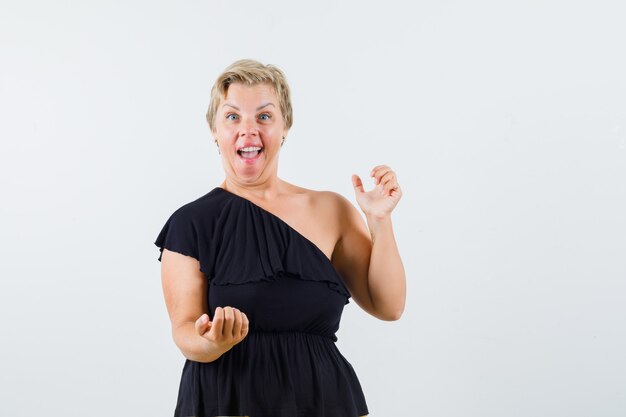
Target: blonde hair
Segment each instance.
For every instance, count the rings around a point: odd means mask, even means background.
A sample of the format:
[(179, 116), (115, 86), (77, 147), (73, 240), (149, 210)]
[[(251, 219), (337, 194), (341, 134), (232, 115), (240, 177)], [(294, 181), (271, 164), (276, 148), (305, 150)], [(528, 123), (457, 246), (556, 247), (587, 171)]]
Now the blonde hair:
[(262, 83), (268, 83), (273, 87), (278, 99), (284, 123), (286, 129), (289, 130), (293, 122), (292, 106), (291, 102), (290, 91), (285, 75), (280, 69), (273, 65), (269, 64), (265, 65), (255, 60), (249, 59), (241, 59), (233, 63), (229, 66), (220, 74), (212, 88), (209, 107), (205, 117), (212, 132), (215, 127), (215, 118), (220, 101), (226, 96), (229, 86), (234, 83), (241, 83), (245, 85), (252, 86)]

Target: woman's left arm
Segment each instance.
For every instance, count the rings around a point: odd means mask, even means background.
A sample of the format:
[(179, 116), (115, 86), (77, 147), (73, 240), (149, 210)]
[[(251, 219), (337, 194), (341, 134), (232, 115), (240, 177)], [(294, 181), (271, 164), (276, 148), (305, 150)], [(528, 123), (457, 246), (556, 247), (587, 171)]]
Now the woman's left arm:
[(404, 311), (406, 296), (406, 281), (405, 272), (395, 239), (390, 215), (380, 219), (367, 214), (367, 223), (371, 234), (372, 246), (369, 264), (367, 281), (373, 305), (381, 318), (387, 318), (387, 320), (398, 320)]
[(357, 175), (353, 175), (352, 179), (356, 194), (357, 202), (366, 216), (367, 226), (354, 206), (344, 198), (341, 210), (342, 214), (342, 232), (333, 259), (338, 270), (344, 278), (353, 298), (365, 311), (382, 320), (392, 321), (400, 318), (404, 310), (406, 298), (406, 281), (405, 272), (395, 239), (391, 219), (391, 213), (402, 195), (395, 173), (387, 166), (381, 165), (374, 168), (371, 173), (377, 184), (373, 190), (365, 193), (361, 180)]

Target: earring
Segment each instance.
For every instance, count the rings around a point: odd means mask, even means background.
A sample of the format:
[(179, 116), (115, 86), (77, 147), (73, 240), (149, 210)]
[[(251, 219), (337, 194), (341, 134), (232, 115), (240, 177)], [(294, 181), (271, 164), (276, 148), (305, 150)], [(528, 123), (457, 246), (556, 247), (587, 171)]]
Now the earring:
[(218, 153), (218, 154), (222, 154), (221, 153), (217, 139), (215, 139), (215, 143), (217, 147)]
[(283, 136), (282, 138), (281, 145), (282, 147), (285, 141), (285, 137)]

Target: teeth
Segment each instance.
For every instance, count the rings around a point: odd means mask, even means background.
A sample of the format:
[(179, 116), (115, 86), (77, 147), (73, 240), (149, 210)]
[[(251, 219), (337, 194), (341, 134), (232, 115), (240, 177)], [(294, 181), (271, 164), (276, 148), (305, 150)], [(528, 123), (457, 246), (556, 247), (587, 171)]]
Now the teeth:
[(245, 147), (238, 150), (241, 152), (249, 152), (258, 151), (262, 149), (261, 147)]

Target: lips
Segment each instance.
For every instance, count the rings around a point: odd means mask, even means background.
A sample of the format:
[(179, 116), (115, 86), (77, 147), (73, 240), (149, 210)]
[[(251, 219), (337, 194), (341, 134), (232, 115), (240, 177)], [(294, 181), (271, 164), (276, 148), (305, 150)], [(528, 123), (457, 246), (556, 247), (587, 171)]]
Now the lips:
[(256, 147), (263, 148), (263, 146), (259, 143), (245, 143), (238, 147), (237, 150), (239, 153), (243, 148), (252, 147)]
[(245, 152), (241, 149), (247, 148), (245, 147), (238, 149), (237, 152), (240, 156), (241, 155), (245, 153), (261, 152), (264, 149), (261, 147), (254, 147), (256, 148), (260, 148), (260, 150), (256, 151), (247, 151)]
[(239, 156), (239, 159), (245, 163), (252, 163), (259, 159), (263, 151), (263, 148), (259, 149), (261, 150), (255, 151), (251, 151), (245, 152), (238, 150), (237, 152)]

